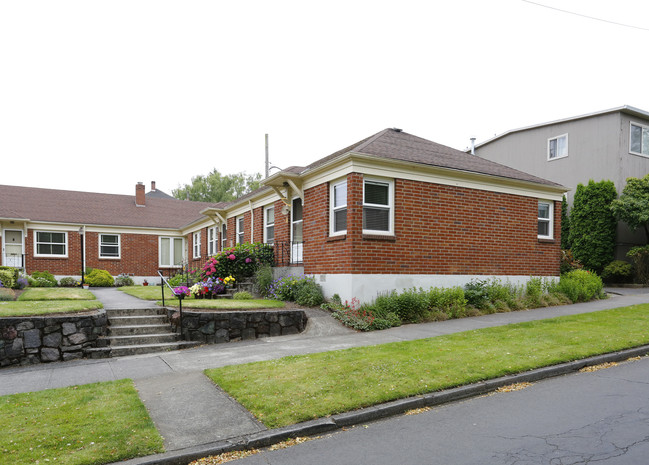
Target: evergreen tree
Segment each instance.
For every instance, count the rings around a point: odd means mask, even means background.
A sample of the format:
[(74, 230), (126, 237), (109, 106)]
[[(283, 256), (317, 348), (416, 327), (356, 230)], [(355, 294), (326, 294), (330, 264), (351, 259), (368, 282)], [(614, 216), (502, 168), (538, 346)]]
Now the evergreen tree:
[(568, 204), (566, 196), (564, 195), (562, 200), (561, 215), (561, 249), (567, 250), (571, 248), (570, 237), (569, 238), (570, 230), (570, 218), (568, 214)]
[(586, 186), (578, 184), (570, 216), (570, 231), (569, 235), (573, 256), (583, 263), (585, 267), (599, 273), (605, 266), (613, 260), (616, 235), (616, 219), (611, 209), (611, 205), (618, 195), (612, 181), (605, 181), (595, 182), (591, 179)]

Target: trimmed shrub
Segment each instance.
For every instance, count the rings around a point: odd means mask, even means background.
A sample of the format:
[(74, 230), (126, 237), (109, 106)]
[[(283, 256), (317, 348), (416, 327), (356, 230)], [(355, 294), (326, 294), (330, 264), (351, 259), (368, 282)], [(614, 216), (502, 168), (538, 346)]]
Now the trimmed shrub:
[(604, 267), (614, 259), (614, 252), (616, 233), (616, 219), (611, 209), (611, 205), (618, 195), (612, 181), (605, 181), (595, 182), (591, 179), (586, 186), (579, 184), (576, 190), (572, 210), (570, 216), (570, 234), (569, 238), (574, 256), (587, 268), (600, 273)]
[(208, 259), (202, 268), (202, 278), (205, 279), (211, 276), (233, 276), (238, 280), (244, 278), (253, 276), (258, 268), (263, 265), (267, 265), (271, 266), (274, 262), (274, 250), (271, 245), (262, 243), (243, 243), (222, 251), (213, 257)]
[(29, 284), (34, 287), (57, 287), (57, 281), (55, 277), (50, 273), (46, 271), (36, 271), (32, 273), (32, 274), (29, 280)]
[(14, 288), (16, 283), (15, 273), (11, 270), (4, 269), (0, 269), (0, 279), (1, 287), (10, 288)]
[(63, 277), (59, 282), (59, 286), (64, 287), (74, 287), (78, 286), (79, 282), (74, 278), (70, 277)]
[(632, 279), (633, 273), (633, 268), (631, 264), (620, 260), (615, 260), (607, 265), (603, 270), (601, 274), (601, 277), (604, 282), (611, 283), (628, 283)]
[(233, 300), (251, 300), (252, 296), (249, 292), (245, 291), (240, 291), (233, 294)]
[(6, 266), (0, 266), (0, 280), (2, 275), (4, 271), (10, 274), (12, 278), (11, 280), (14, 284), (10, 286), (6, 283), (4, 283), (4, 287), (11, 287), (15, 288), (16, 284), (17, 286), (17, 281), (20, 277), (20, 271), (18, 268)]
[(582, 302), (591, 300), (595, 298), (601, 298), (603, 295), (603, 283), (600, 277), (593, 273), (586, 270), (575, 270), (561, 276), (560, 280), (555, 289), (564, 294), (573, 302)]
[(257, 292), (264, 297), (269, 295), (270, 287), (273, 281), (273, 271), (271, 265), (262, 265), (256, 270), (254, 278), (254, 285)]
[(121, 273), (115, 278), (114, 283), (116, 287), (131, 286), (135, 285), (133, 280), (130, 276), (124, 273)]
[(107, 270), (103, 270), (97, 269), (93, 269), (89, 274), (85, 276), (85, 283), (92, 287), (110, 287), (114, 285), (114, 279)]

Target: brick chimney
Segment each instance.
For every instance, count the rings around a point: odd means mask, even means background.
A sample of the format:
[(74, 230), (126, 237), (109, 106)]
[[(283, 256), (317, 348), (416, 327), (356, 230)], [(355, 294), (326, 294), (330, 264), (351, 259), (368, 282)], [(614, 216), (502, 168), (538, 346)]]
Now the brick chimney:
[(156, 191), (156, 183), (155, 181), (151, 181), (151, 191)]
[(136, 193), (135, 200), (136, 206), (140, 206), (144, 207), (145, 205), (145, 187), (143, 183), (142, 182), (138, 182), (136, 186)]

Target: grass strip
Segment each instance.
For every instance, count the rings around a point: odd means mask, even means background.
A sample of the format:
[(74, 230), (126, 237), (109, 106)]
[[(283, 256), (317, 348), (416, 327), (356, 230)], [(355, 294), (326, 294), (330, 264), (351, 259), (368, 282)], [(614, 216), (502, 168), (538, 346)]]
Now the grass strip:
[[(215, 309), (234, 310), (247, 310), (271, 308), (283, 308), (286, 304), (281, 301), (262, 299), (239, 300), (229, 299), (195, 299), (192, 297), (186, 297), (183, 301), (183, 308)], [(162, 305), (161, 296), (161, 290), (160, 286), (127, 286), (118, 288), (123, 292), (138, 298), (146, 300), (156, 300), (157, 305)], [(178, 306), (178, 301), (168, 288), (165, 286), (165, 300), (165, 306)]]
[(649, 304), (628, 307), (470, 331), (425, 339), (281, 358), (277, 360), (224, 367), (204, 371), (210, 378), (250, 411), (270, 429), (389, 401), (480, 381), (649, 343)]
[(76, 465), (103, 464), (164, 451), (163, 443), (136, 391), (131, 380), (121, 380), (0, 397), (0, 416), (3, 420), (3, 426), (0, 430), (0, 454), (3, 463), (18, 465), (38, 463), (54, 463), (66, 465)]
[(31, 316), (38, 316), (51, 314), (74, 313), (103, 308), (103, 305), (97, 300), (84, 301), (68, 300), (59, 300), (55, 301), (0, 301), (0, 317)]
[(38, 301), (61, 300), (93, 300), (97, 299), (91, 291), (78, 288), (30, 288), (21, 294), (18, 299), (20, 301)]
[[(183, 302), (183, 308), (186, 309), (196, 308), (205, 309), (242, 310), (266, 309), (271, 308), (282, 308), (286, 305), (284, 302), (275, 300), (259, 299), (240, 300), (228, 299), (185, 299)], [(178, 306), (178, 302), (173, 300), (172, 305), (174, 306)]]
[[(121, 291), (129, 295), (145, 300), (160, 300), (162, 297), (161, 286), (124, 286), (117, 288)], [(170, 299), (175, 298), (169, 288), (165, 286), (164, 289), (165, 295), (165, 299)]]

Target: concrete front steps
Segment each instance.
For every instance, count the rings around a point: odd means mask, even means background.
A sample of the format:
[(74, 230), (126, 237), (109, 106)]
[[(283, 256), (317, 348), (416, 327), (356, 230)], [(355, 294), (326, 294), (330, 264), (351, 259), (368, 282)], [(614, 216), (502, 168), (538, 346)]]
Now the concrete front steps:
[(179, 335), (171, 330), (166, 309), (157, 307), (150, 308), (130, 309), (106, 309), (108, 324), (108, 335), (98, 339), (98, 348), (88, 349), (88, 355), (92, 358), (102, 358), (151, 353), (174, 350), (198, 346), (199, 342), (189, 342), (181, 341)]

